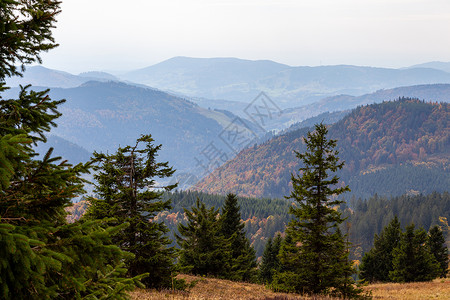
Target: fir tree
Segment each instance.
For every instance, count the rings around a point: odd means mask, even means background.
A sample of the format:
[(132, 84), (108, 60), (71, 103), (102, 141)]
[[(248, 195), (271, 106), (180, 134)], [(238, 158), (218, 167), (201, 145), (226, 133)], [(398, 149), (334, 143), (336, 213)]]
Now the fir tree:
[[(340, 182), (336, 175), (331, 176), (330, 172), (334, 172), (342, 168), (345, 163), (339, 161), (335, 140), (328, 140), (326, 136), (328, 131), (325, 125), (317, 124), (314, 132), (309, 132), (304, 140), (308, 151), (303, 154), (296, 152), (297, 157), (303, 162), (304, 166), (300, 168), (301, 176), (292, 175), (293, 190), (289, 198), (293, 198), (297, 202), (296, 206), (291, 207), (290, 211), (295, 217), (289, 224), (286, 231), (292, 242), (284, 247), (280, 256), (281, 262), (285, 271), (276, 274), (273, 285), (274, 288), (289, 291), (293, 291), (311, 294), (329, 294), (335, 291), (340, 291), (341, 295), (348, 297), (356, 297), (360, 290), (355, 289), (350, 290), (353, 285), (348, 285), (350, 278), (347, 270), (352, 269), (351, 262), (347, 259), (348, 253), (344, 244), (344, 237), (337, 228), (344, 220), (336, 208), (344, 201), (336, 200), (335, 196), (350, 190), (348, 186), (332, 188)], [(344, 294), (341, 290), (344, 282), (348, 287)]]
[[(4, 99), (1, 94), (6, 90), (5, 81), (7, 76), (20, 75), (24, 64), (40, 61), (39, 53), (56, 47), (51, 32), (56, 16), (59, 12), (60, 1), (0, 1), (0, 118), (0, 299), (44, 299), (57, 298), (61, 299), (98, 298), (112, 297), (122, 299), (127, 297), (126, 291), (134, 288), (139, 278), (124, 279), (125, 270), (121, 261), (130, 255), (111, 245), (111, 237), (127, 224), (116, 227), (104, 227), (101, 221), (67, 224), (65, 208), (71, 205), (71, 200), (82, 193), (84, 181), (80, 176), (88, 171), (89, 165), (72, 166), (56, 157), (52, 157), (52, 148), (47, 152), (43, 159), (39, 160), (32, 146), (37, 142), (46, 140), (45, 136), (60, 115), (57, 108), (64, 100), (53, 101), (48, 95), (48, 90), (39, 92), (31, 91), (29, 86), (22, 87), (18, 99)], [(22, 64), (22, 68), (16, 68), (17, 63)]]
[(414, 224), (412, 224), (406, 228), (397, 247), (393, 251), (393, 269), (389, 274), (391, 280), (395, 282), (429, 281), (439, 276), (440, 270), (440, 266), (431, 252), (428, 244), (427, 243), (427, 234), (423, 228), (415, 230)]
[(400, 227), (400, 223), (396, 215), (387, 226), (382, 231), (379, 235), (375, 235), (373, 248), (368, 252), (364, 254), (360, 268), (360, 274), (361, 278), (369, 282), (380, 281), (384, 282), (386, 281), (390, 281), (389, 273), (393, 270), (393, 249), (397, 247), (400, 241), (402, 232)]
[(219, 220), (221, 227), (220, 232), (229, 243), (230, 243), (231, 255), (229, 278), (230, 279), (238, 281), (254, 281), (256, 278), (256, 261), (255, 252), (244, 232), (244, 224), (241, 220), (240, 208), (238, 205), (238, 200), (235, 194), (228, 194), (222, 209), (222, 214)]
[(180, 247), (179, 262), (180, 267), (186, 272), (196, 275), (208, 275), (227, 278), (229, 274), (231, 255), (229, 247), (229, 243), (220, 232), (221, 228), (218, 218), (219, 211), (213, 207), (207, 209), (204, 203), (197, 199), (195, 206), (190, 209), (192, 210), (184, 209), (187, 220), (186, 225), (180, 223), (178, 226), (179, 235), (176, 235), (177, 241)]
[[(173, 247), (168, 247), (170, 241), (166, 235), (168, 230), (164, 224), (153, 221), (157, 213), (170, 208), (170, 200), (164, 201), (160, 199), (164, 191), (155, 189), (155, 178), (161, 178), (170, 177), (175, 171), (168, 166), (168, 162), (156, 162), (157, 153), (162, 145), (153, 145), (154, 141), (150, 135), (144, 135), (136, 141), (136, 145), (119, 148), (115, 154), (94, 153), (94, 160), (97, 164), (94, 170), (99, 171), (93, 176), (97, 182), (95, 190), (99, 197), (90, 199), (91, 205), (88, 210), (85, 219), (93, 219), (114, 218), (110, 225), (126, 223), (130, 225), (121, 231), (114, 239), (114, 243), (127, 252), (134, 254), (134, 258), (127, 261), (128, 272), (131, 277), (148, 272), (150, 275), (142, 281), (148, 287), (170, 287), (173, 281), (175, 252)], [(167, 191), (173, 189), (175, 185), (162, 187)]]
[(429, 231), (428, 238), (427, 242), (430, 248), (431, 253), (433, 254), (437, 262), (439, 263), (440, 267), (439, 277), (445, 278), (448, 272), (448, 266), (449, 260), (448, 253), (448, 249), (445, 243), (445, 240), (443, 232), (439, 226), (433, 226)]
[(262, 258), (262, 261), (259, 270), (259, 279), (262, 283), (269, 284), (272, 282), (273, 276), (275, 272), (279, 271), (279, 266), (280, 264), (278, 254), (279, 254), (282, 241), (281, 235), (279, 234), (274, 238), (276, 239), (269, 238), (265, 246)]

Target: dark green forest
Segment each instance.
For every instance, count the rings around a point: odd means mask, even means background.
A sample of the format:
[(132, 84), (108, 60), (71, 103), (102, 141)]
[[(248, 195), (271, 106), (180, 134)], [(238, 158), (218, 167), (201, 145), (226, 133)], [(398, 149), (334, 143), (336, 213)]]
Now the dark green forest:
[[(348, 201), (348, 204), (341, 207), (344, 216), (349, 217), (346, 221), (349, 225), (349, 230), (350, 239), (353, 245), (353, 258), (360, 260), (362, 254), (370, 249), (373, 245), (373, 238), (375, 234), (380, 234), (381, 231), (396, 215), (404, 227), (414, 223), (417, 227), (422, 227), (427, 231), (433, 226), (438, 225), (445, 229), (446, 226), (444, 218), (450, 219), (450, 195), (448, 192), (440, 193), (435, 192), (427, 195), (404, 195), (396, 197), (381, 197), (376, 195), (366, 200), (353, 198)], [(447, 241), (450, 242), (449, 230), (445, 230)]]
[[(443, 226), (442, 217), (450, 219), (450, 196), (448, 192), (440, 193), (434, 192), (427, 195), (404, 195), (396, 197), (383, 197), (376, 195), (366, 199), (351, 197), (339, 208), (347, 219), (340, 229), (349, 233), (352, 244), (352, 258), (360, 260), (363, 253), (373, 246), (373, 236), (379, 233), (396, 215), (404, 226), (413, 223), (418, 227), (422, 227), (427, 230), (436, 225)], [(244, 223), (246, 232), (256, 251), (257, 257), (261, 257), (267, 240), (274, 237), (278, 233), (284, 233), (285, 228), (291, 217), (288, 212), (292, 202), (285, 199), (263, 199), (239, 197), (239, 204), (241, 208), (241, 216)], [(195, 191), (176, 191), (169, 193), (165, 193), (163, 198), (172, 200), (172, 209), (162, 212), (157, 216), (157, 220), (163, 220), (171, 231), (176, 230), (177, 223), (186, 221), (183, 215), (183, 208), (193, 206), (198, 197), (207, 207), (221, 208), (225, 202), (226, 196), (218, 195), (212, 195)]]

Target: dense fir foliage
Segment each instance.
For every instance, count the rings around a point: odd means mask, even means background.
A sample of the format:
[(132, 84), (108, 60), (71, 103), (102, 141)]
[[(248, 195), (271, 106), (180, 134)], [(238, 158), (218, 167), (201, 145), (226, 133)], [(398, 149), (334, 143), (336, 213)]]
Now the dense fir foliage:
[(231, 251), (230, 272), (229, 279), (239, 281), (246, 281), (248, 282), (256, 280), (256, 262), (255, 251), (250, 244), (249, 240), (246, 236), (244, 229), (244, 224), (241, 220), (240, 208), (238, 204), (238, 198), (233, 194), (228, 194), (219, 219), (220, 225), (220, 232), (229, 243)]
[(72, 199), (83, 192), (83, 183), (82, 174), (88, 172), (89, 165), (72, 166), (56, 157), (52, 157), (52, 148), (47, 152), (42, 160), (35, 159), (37, 155), (32, 146), (39, 141), (46, 141), (45, 135), (59, 116), (58, 107), (64, 100), (51, 100), (46, 91), (36, 92), (32, 91), (29, 86), (22, 88), (17, 99), (3, 99), (3, 93), (7, 88), (4, 83), (7, 76), (20, 75), (23, 69), (17, 68), (16, 64), (27, 64), (40, 61), (39, 53), (56, 47), (51, 32), (59, 9), (60, 1), (12, 1), (0, 1), (0, 45), (0, 168), (0, 299), (48, 299), (111, 298), (122, 299), (127, 297), (126, 291), (134, 288), (139, 278), (125, 279), (126, 268), (122, 265), (122, 260), (131, 256), (111, 244), (111, 237), (127, 226), (107, 227), (100, 221), (67, 224), (65, 208), (70, 207)]
[(179, 252), (179, 264), (183, 271), (196, 275), (207, 275), (219, 277), (228, 277), (229, 273), (231, 257), (231, 249), (229, 243), (221, 233), (221, 225), (218, 218), (219, 210), (213, 207), (207, 208), (203, 202), (197, 200), (195, 206), (190, 209), (192, 210), (184, 209), (188, 220), (186, 225), (180, 223), (178, 226), (179, 235), (176, 235), (178, 243), (181, 249)]
[(363, 252), (367, 252), (372, 248), (374, 240), (373, 237), (380, 234), (383, 228), (387, 226), (396, 215), (401, 224), (409, 224), (413, 223), (427, 230), (436, 225), (442, 226), (441, 217), (445, 217), (450, 215), (450, 194), (446, 192), (441, 194), (437, 193), (432, 193), (428, 195), (418, 195), (414, 196), (408, 195), (404, 195), (397, 197), (380, 197), (376, 195), (366, 200), (360, 199), (350, 199), (348, 203), (349, 207), (341, 206), (344, 216), (347, 217), (347, 222), (351, 224), (350, 233), (350, 241), (357, 247), (353, 249), (351, 259), (361, 260)]
[(344, 221), (339, 211), (334, 208), (344, 202), (339, 200), (333, 200), (332, 196), (341, 194), (349, 190), (348, 186), (336, 187), (340, 179), (332, 173), (343, 167), (344, 163), (339, 161), (338, 153), (336, 149), (336, 140), (327, 139), (328, 128), (323, 124), (315, 125), (315, 132), (308, 132), (305, 142), (308, 151), (302, 153), (296, 152), (297, 156), (303, 163), (298, 176), (292, 175), (293, 191), (290, 196), (297, 202), (290, 210), (294, 217), (290, 222), (286, 230), (289, 241), (284, 243), (280, 253), (281, 271), (275, 274), (272, 284), (272, 288), (283, 291), (292, 291), (310, 294), (334, 294), (346, 297), (357, 297), (361, 291), (353, 286), (351, 277), (352, 271), (352, 264), (348, 259), (348, 246), (338, 226)]
[(183, 270), (196, 275), (209, 275), (237, 281), (255, 281), (257, 276), (255, 252), (248, 239), (245, 234), (244, 225), (241, 220), (240, 211), (237, 198), (234, 194), (229, 194), (220, 213), (214, 206), (207, 208), (205, 204), (198, 199), (191, 210), (185, 209), (187, 220), (186, 224), (179, 223), (178, 227), (179, 235), (176, 235), (177, 240), (180, 247), (180, 253), (179, 264)]
[(390, 281), (397, 282), (428, 281), (440, 276), (445, 276), (448, 268), (448, 252), (443, 235), (442, 230), (437, 226), (431, 228), (429, 234), (422, 228), (416, 229), (414, 224), (408, 225), (403, 233), (398, 218), (394, 217), (390, 223), (384, 228), (380, 235), (375, 235), (373, 248), (363, 256), (362, 263), (360, 267), (360, 275), (362, 279), (371, 282), (377, 281), (386, 282)]
[[(16, 75), (21, 75), (24, 70), (24, 65), (36, 62), (41, 63), (40, 52), (45, 52), (58, 46), (55, 42), (51, 30), (55, 27), (56, 17), (60, 12), (60, 6), (61, 2), (52, 0), (46, 1), (38, 1), (34, 0), (30, 1), (20, 0), (2, 0), (0, 3), (1, 16), (0, 27), (0, 62), (0, 82), (4, 82), (6, 77), (10, 77)], [(16, 65), (20, 64), (20, 70)]]
[(279, 254), (282, 241), (282, 237), (279, 233), (273, 240), (270, 236), (265, 246), (264, 251), (259, 269), (259, 281), (265, 284), (272, 284), (273, 276), (276, 272), (280, 271), (280, 262), (278, 254)]
[[(148, 287), (171, 287), (173, 281), (175, 253), (173, 247), (167, 247), (170, 242), (166, 234), (168, 230), (162, 222), (155, 222), (153, 218), (159, 212), (170, 208), (170, 200), (163, 201), (160, 198), (164, 192), (155, 189), (156, 178), (170, 177), (175, 171), (168, 166), (168, 162), (156, 162), (157, 154), (162, 145), (153, 145), (154, 141), (150, 135), (144, 135), (136, 141), (134, 146), (120, 147), (115, 154), (94, 153), (94, 162), (98, 163), (93, 169), (98, 172), (93, 176), (97, 183), (95, 188), (98, 198), (89, 198), (90, 205), (85, 216), (86, 219), (94, 219), (115, 218), (109, 224), (114, 225), (128, 223), (128, 227), (122, 230), (112, 241), (122, 249), (134, 254), (134, 258), (126, 261), (129, 275), (134, 276), (145, 273), (150, 273), (142, 282)], [(164, 190), (170, 190), (176, 186), (164, 186)]]
[(372, 282), (377, 281), (387, 281), (389, 278), (389, 273), (393, 271), (393, 251), (399, 244), (401, 236), (401, 230), (400, 223), (397, 217), (394, 217), (390, 223), (385, 227), (379, 235), (375, 234), (374, 241), (374, 247), (362, 257), (362, 263), (360, 267), (360, 275), (362, 279)]
[(416, 225), (412, 224), (407, 226), (405, 232), (403, 232), (400, 240), (397, 246), (392, 250), (392, 260), (393, 270), (389, 272), (389, 277), (392, 281), (397, 282), (430, 281), (438, 276), (440, 267), (431, 251), (428, 243), (427, 242), (427, 232), (422, 228), (414, 230)]
[[(284, 199), (262, 199), (238, 197), (241, 218), (245, 224), (244, 229), (248, 238), (256, 252), (256, 256), (260, 257), (263, 252), (265, 243), (269, 237), (274, 237), (277, 232), (284, 232), (286, 225), (291, 217), (288, 213), (290, 202)], [(163, 194), (163, 199), (172, 199), (172, 210), (161, 212), (155, 219), (165, 222), (172, 234), (176, 231), (179, 223), (185, 224), (187, 220), (184, 215), (184, 208), (194, 206), (198, 197), (208, 207), (220, 207), (224, 206), (227, 197), (222, 195), (216, 195), (193, 191), (177, 191)]]
[(448, 248), (445, 243), (444, 233), (439, 226), (434, 226), (429, 230), (428, 243), (430, 248), (430, 252), (432, 253), (439, 265), (439, 270), (438, 274), (440, 278), (445, 278), (448, 272), (449, 259), (449, 255)]

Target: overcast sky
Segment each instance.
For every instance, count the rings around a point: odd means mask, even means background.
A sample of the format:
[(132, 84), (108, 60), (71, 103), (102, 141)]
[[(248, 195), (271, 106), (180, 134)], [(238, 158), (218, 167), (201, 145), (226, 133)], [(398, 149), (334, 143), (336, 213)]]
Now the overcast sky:
[(291, 65), (323, 65), (348, 64), (390, 67), (401, 67), (435, 60), (450, 61), (450, 0), (227, 0), (162, 0), (158, 1), (142, 0), (63, 0), (62, 12), (59, 16), (55, 36), (60, 47), (43, 55), (44, 66), (76, 73), (91, 70), (128, 70), (145, 67), (175, 56), (210, 57), (235, 57), (247, 59), (267, 59)]

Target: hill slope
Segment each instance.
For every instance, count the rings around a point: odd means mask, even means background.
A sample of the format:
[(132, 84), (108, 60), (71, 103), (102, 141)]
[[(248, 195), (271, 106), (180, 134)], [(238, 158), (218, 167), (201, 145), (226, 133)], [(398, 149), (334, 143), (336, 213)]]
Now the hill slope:
[[(204, 172), (203, 166), (199, 166), (197, 159), (207, 160), (201, 154), (213, 142), (215, 147), (224, 152), (228, 149), (220, 137), (227, 133), (227, 128), (234, 120), (233, 114), (205, 109), (187, 100), (153, 89), (134, 86), (118, 82), (105, 82), (89, 81), (78, 87), (65, 89), (61, 88), (51, 89), (50, 96), (55, 99), (64, 98), (68, 101), (59, 107), (63, 115), (56, 122), (59, 127), (52, 129), (51, 134), (61, 137), (84, 148), (89, 152), (98, 151), (115, 151), (117, 147), (133, 144), (138, 137), (143, 134), (151, 134), (158, 144), (163, 144), (162, 149), (159, 153), (161, 161), (167, 161), (179, 171), (188, 171), (195, 174)], [(239, 130), (247, 134), (253, 134), (244, 125), (238, 124)], [(7, 96), (14, 96), (19, 91), (15, 88), (8, 91)], [(213, 162), (203, 162), (206, 167), (211, 167), (207, 163), (215, 164), (225, 160), (220, 159)], [(227, 156), (232, 157), (234, 153), (227, 151)], [(251, 128), (252, 124), (246, 124)]]
[[(337, 139), (340, 152), (340, 158), (346, 161), (346, 166), (340, 174), (342, 180), (351, 187), (355, 196), (367, 197), (376, 193), (387, 195), (399, 195), (406, 192), (415, 193), (447, 190), (450, 185), (449, 164), (450, 134), (449, 123), (449, 105), (445, 103), (425, 103), (419, 100), (403, 99), (399, 101), (370, 105), (357, 108), (343, 119), (330, 127), (330, 137)], [(244, 196), (269, 197), (280, 197), (290, 194), (290, 173), (297, 173), (300, 161), (295, 157), (294, 150), (304, 152), (305, 148), (302, 139), (309, 129), (303, 128), (276, 137), (261, 145), (243, 150), (239, 155), (218, 169), (210, 176), (201, 181), (196, 187), (199, 190), (212, 193), (222, 193), (233, 192)]]
[(84, 83), (92, 80), (101, 81), (119, 81), (116, 77), (110, 74), (102, 72), (88, 72), (77, 75), (74, 75), (67, 72), (56, 70), (46, 68), (42, 66), (33, 66), (27, 68), (23, 77), (12, 77), (7, 79), (7, 85), (13, 87), (21, 85), (19, 84), (26, 85), (31, 84), (34, 86), (40, 86), (66, 88), (76, 87)]

